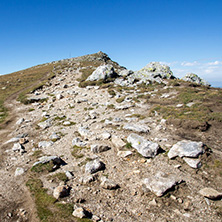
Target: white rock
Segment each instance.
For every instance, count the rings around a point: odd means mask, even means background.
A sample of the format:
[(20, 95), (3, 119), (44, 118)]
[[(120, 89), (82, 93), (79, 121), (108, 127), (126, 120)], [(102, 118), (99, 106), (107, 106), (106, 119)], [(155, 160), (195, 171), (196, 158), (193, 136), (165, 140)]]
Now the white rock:
[(105, 169), (105, 164), (101, 161), (97, 159), (95, 159), (95, 160), (88, 162), (85, 167), (85, 171), (86, 173), (90, 173), (92, 174), (97, 172), (97, 171)]
[(113, 66), (108, 64), (109, 65), (103, 65), (98, 67), (87, 79), (87, 81), (96, 81), (101, 79), (106, 80), (107, 78), (111, 78), (116, 76), (114, 71)]
[(23, 168), (19, 167), (17, 167), (15, 171), (15, 176), (19, 176), (23, 174), (25, 173), (23, 172), (25, 172)]
[(51, 141), (41, 141), (38, 143), (38, 147), (41, 148), (46, 148), (52, 146), (54, 143)]
[(111, 134), (107, 132), (103, 132), (101, 135), (101, 137), (105, 140), (107, 140), (111, 138)]
[(156, 143), (154, 143), (143, 138), (143, 137), (133, 133), (127, 137), (127, 140), (130, 144), (131, 142), (132, 147), (136, 149), (139, 153), (145, 157), (152, 157), (156, 156), (159, 148), (159, 145)]
[(53, 195), (56, 199), (68, 196), (69, 194), (69, 187), (66, 185), (61, 185), (57, 187), (54, 189)]
[(128, 123), (124, 125), (123, 128), (124, 129), (133, 131), (138, 132), (144, 133), (148, 133), (150, 129), (149, 128), (148, 126), (137, 123), (133, 124), (128, 124)]
[(110, 190), (119, 188), (118, 184), (117, 184), (112, 180), (109, 179), (104, 176), (101, 178), (101, 184), (100, 185), (104, 188)]
[(149, 178), (144, 179), (144, 183), (148, 189), (149, 189), (158, 196), (161, 196), (168, 190), (178, 183), (182, 182), (180, 181), (182, 180), (176, 177), (178, 176), (171, 174), (172, 175), (168, 175), (160, 171), (158, 172), (157, 172), (155, 176), (152, 176)]
[(86, 218), (87, 216), (86, 217), (86, 212), (84, 208), (80, 207), (78, 208), (77, 208), (73, 211), (72, 215), (75, 217), (82, 218)]
[(125, 145), (125, 143), (120, 137), (113, 135), (111, 140), (115, 147), (120, 148), (124, 147)]
[(72, 145), (75, 146), (84, 147), (88, 144), (87, 143), (82, 141), (79, 137), (77, 137), (72, 140)]
[(197, 157), (204, 152), (203, 145), (203, 143), (201, 142), (195, 142), (187, 140), (182, 140), (173, 145), (173, 146), (170, 150), (168, 154), (168, 157), (171, 159), (177, 156), (182, 157)]
[(183, 158), (183, 159), (190, 167), (195, 168), (200, 168), (201, 167), (201, 163), (199, 159), (184, 157)]
[(214, 190), (216, 189), (206, 187), (206, 188), (201, 189), (199, 192), (201, 195), (210, 199), (214, 200), (222, 198), (222, 193), (217, 191), (218, 190)]
[(63, 122), (64, 127), (65, 126), (67, 126), (71, 125), (71, 122), (70, 121), (67, 121)]
[(16, 123), (16, 125), (18, 125), (22, 124), (25, 120), (24, 118), (20, 118)]
[(99, 153), (104, 152), (112, 148), (106, 145), (100, 144), (94, 144), (92, 145), (91, 146), (91, 151), (94, 153)]
[(12, 148), (12, 149), (14, 152), (19, 151), (23, 149), (22, 145), (19, 143), (15, 143)]
[(83, 177), (81, 177), (79, 181), (81, 182), (79, 183), (87, 184), (95, 180), (94, 176), (90, 174), (88, 174), (84, 175)]
[(132, 152), (130, 151), (118, 151), (117, 156), (122, 157), (120, 158), (125, 158), (132, 155)]

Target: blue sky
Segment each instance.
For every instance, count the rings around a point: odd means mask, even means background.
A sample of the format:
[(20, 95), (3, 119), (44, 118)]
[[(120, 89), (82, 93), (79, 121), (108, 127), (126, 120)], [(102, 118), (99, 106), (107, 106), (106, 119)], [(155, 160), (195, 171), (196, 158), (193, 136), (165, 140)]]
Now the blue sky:
[(30, 67), (35, 65), (53, 61), (102, 51), (108, 54), (111, 58), (129, 69), (138, 70), (151, 61), (159, 61), (169, 64), (175, 75), (180, 78), (190, 71), (207, 80), (214, 86), (222, 86), (222, 0), (216, 0), (141, 0), (0, 0), (0, 74), (4, 74)]

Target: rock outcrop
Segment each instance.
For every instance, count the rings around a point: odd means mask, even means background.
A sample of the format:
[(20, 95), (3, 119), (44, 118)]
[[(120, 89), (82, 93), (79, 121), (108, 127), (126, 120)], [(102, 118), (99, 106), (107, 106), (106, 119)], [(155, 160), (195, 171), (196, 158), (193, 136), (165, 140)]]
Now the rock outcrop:
[(210, 86), (210, 84), (205, 80), (201, 78), (196, 74), (192, 73), (188, 73), (187, 75), (182, 78), (182, 80), (194, 83), (201, 85), (208, 86)]

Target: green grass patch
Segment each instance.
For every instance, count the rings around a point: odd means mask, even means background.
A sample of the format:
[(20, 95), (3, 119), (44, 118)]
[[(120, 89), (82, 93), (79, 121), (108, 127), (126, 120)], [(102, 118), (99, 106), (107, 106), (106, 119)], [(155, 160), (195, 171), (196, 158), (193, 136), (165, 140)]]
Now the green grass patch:
[[(38, 158), (42, 156), (43, 154), (42, 150), (35, 150), (33, 154), (32, 155), (33, 157)], [(37, 144), (37, 146), (38, 146), (38, 145)]]
[(50, 161), (46, 163), (41, 163), (37, 164), (30, 169), (32, 170), (30, 171), (39, 173), (44, 172), (52, 172), (55, 170), (54, 166), (53, 161)]
[(26, 185), (29, 189), (34, 199), (38, 216), (41, 222), (65, 222), (74, 221), (73, 218), (72, 214), (73, 210), (73, 205), (68, 203), (64, 204), (62, 203), (58, 203), (56, 199), (52, 196), (48, 194), (47, 193), (47, 189), (44, 188), (43, 185), (42, 181), (34, 176), (31, 176), (27, 182), (26, 181)]
[(108, 92), (111, 96), (115, 96), (116, 94), (116, 92), (112, 89), (108, 89)]
[(122, 103), (125, 99), (126, 97), (124, 95), (123, 97), (117, 98), (116, 101), (118, 103)]
[(65, 173), (58, 173), (48, 176), (48, 179), (50, 179), (58, 183), (62, 181), (65, 182), (69, 181), (68, 180), (68, 179)]
[(34, 108), (30, 108), (29, 110), (28, 108), (28, 112), (31, 112), (35, 110)]
[(75, 145), (74, 144), (73, 149), (71, 152), (72, 156), (76, 158), (77, 159), (83, 158), (84, 156), (84, 154), (80, 152), (82, 151), (82, 150), (86, 148), (87, 147), (80, 147)]

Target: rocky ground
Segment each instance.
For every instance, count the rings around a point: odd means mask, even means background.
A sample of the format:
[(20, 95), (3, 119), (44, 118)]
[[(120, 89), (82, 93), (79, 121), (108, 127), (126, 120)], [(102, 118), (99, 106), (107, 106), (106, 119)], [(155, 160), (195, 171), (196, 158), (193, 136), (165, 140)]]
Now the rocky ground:
[[(167, 121), (158, 112), (152, 110), (153, 103), (149, 102), (150, 97), (154, 102), (160, 99), (167, 101), (176, 96), (178, 92), (174, 87), (167, 83), (163, 85), (157, 85), (154, 89), (145, 91), (139, 87), (112, 86), (112, 90), (102, 86), (87, 86), (83, 88), (79, 88), (79, 79), (83, 74), (78, 62), (74, 61), (69, 68), (63, 67), (55, 71), (56, 76), (49, 81), (47, 85), (29, 95), (30, 104), (24, 105), (12, 99), (9, 104), (15, 118), (1, 132), (1, 160), (0, 221), (87, 221), (79, 218), (84, 217), (94, 221), (221, 221), (222, 214), (221, 195), (222, 190), (221, 183), (221, 149), (222, 151), (220, 133), (214, 128), (202, 130), (182, 127)], [(173, 104), (178, 108), (184, 104)], [(218, 125), (218, 131), (222, 127)]]

